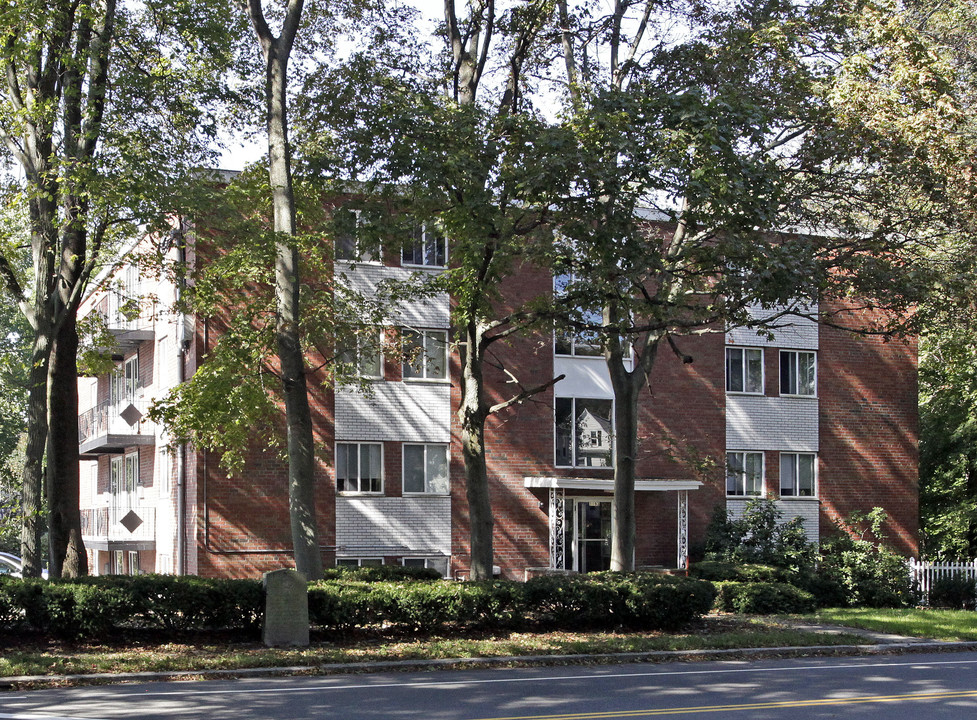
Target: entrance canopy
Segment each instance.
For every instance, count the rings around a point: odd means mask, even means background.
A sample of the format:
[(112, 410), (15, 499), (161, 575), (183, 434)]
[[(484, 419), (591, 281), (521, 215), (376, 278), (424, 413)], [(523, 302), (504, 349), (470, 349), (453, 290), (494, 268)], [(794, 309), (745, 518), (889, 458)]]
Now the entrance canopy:
[[(612, 478), (539, 477), (524, 477), (524, 487), (529, 488), (575, 490), (612, 492), (614, 483)], [(685, 491), (698, 489), (704, 483), (700, 481), (676, 479), (635, 479), (635, 491)]]
[[(579, 496), (597, 492), (613, 493), (613, 478), (551, 477), (524, 477), (524, 486), (528, 489), (542, 489), (548, 491), (549, 509), (549, 541), (550, 567), (556, 569), (581, 569), (581, 558), (587, 552), (593, 552), (598, 539), (609, 543), (610, 529), (601, 525), (599, 538), (587, 536), (586, 529), (598, 520), (577, 517), (581, 500)], [(677, 491), (677, 568), (683, 568), (687, 566), (689, 545), (688, 526), (689, 522), (688, 491), (700, 488), (703, 483), (695, 480), (647, 479), (636, 479), (635, 491), (656, 492)], [(584, 501), (587, 506), (594, 504)]]

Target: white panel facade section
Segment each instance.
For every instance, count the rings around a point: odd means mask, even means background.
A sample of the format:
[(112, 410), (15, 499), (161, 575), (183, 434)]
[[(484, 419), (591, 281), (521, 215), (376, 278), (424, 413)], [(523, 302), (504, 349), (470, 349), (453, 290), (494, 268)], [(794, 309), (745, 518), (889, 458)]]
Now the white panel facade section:
[(335, 431), (337, 440), (450, 443), (451, 387), (446, 383), (402, 382), (378, 382), (373, 387), (373, 393), (362, 393), (351, 390), (337, 389), (335, 397)]
[[(412, 301), (391, 309), (391, 323), (395, 325), (419, 328), (450, 328), (450, 305), (446, 294), (440, 294), (427, 299)], [(408, 280), (411, 275), (424, 272), (365, 263), (351, 264), (339, 262), (335, 265), (337, 275), (344, 275), (352, 289), (368, 297), (373, 296), (379, 283), (385, 280)]]
[[(813, 319), (787, 316), (776, 320), (772, 337), (767, 337), (766, 331), (758, 333), (757, 329), (743, 328), (732, 328), (727, 332), (726, 339), (727, 344), (734, 345), (760, 347), (775, 347), (810, 350), (818, 350), (819, 326)], [(752, 316), (758, 319), (769, 318), (779, 312), (778, 308), (765, 309), (755, 305), (750, 311)], [(810, 307), (811, 312), (816, 313), (818, 308), (816, 304)]]
[(819, 448), (818, 398), (788, 398), (726, 394), (726, 449), (731, 450), (745, 450), (817, 452)]
[(581, 357), (555, 356), (554, 361), (554, 377), (564, 374), (566, 377), (555, 385), (555, 395), (561, 397), (570, 397), (594, 399), (613, 399), (614, 395), (606, 363), (603, 357)]
[[(786, 522), (796, 517), (800, 517), (802, 521), (802, 526), (808, 541), (815, 542), (819, 541), (819, 514), (820, 502), (815, 499), (790, 499), (774, 500), (775, 504), (782, 514), (781, 522)], [(740, 519), (744, 515), (748, 499), (736, 498), (727, 498), (726, 507), (733, 519)]]
[(336, 500), (336, 539), (339, 554), (360, 555), (385, 551), (391, 554), (432, 553), (451, 555), (451, 520), (450, 497), (360, 497), (338, 496)]

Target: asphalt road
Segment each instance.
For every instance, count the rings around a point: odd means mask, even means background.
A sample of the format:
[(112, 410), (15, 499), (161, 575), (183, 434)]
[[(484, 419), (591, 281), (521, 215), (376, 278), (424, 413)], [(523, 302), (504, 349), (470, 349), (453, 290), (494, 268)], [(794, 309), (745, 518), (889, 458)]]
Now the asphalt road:
[(768, 719), (833, 718), (883, 718), (890, 720), (977, 719), (977, 652), (917, 655), (712, 662), (498, 669), (135, 684), (0, 693), (0, 720), (31, 720), (204, 718), (222, 720), (334, 718), (344, 720), (416, 718), (435, 720), (606, 720), (614, 718), (693, 717)]

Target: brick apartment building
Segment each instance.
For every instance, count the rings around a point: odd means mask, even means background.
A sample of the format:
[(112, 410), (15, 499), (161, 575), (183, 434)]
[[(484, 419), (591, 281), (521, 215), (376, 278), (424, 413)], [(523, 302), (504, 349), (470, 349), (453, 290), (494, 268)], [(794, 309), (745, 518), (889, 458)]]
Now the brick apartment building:
[[(685, 340), (682, 347), (692, 365), (663, 352), (640, 409), (636, 566), (678, 567), (701, 548), (707, 524), (717, 504), (739, 513), (751, 496), (773, 496), (787, 517), (800, 516), (810, 539), (830, 531), (834, 519), (881, 505), (889, 513), (889, 537), (903, 553), (917, 550), (917, 398), (915, 342), (854, 335), (797, 319), (770, 338), (742, 328)], [(148, 404), (194, 374), (219, 336), (219, 319), (178, 315), (172, 309), (177, 290), (170, 283), (142, 276), (124, 259), (96, 281), (81, 313), (101, 312), (115, 340), (113, 373), (79, 381), (83, 533), (96, 574), (154, 572), (246, 577), (291, 564), (286, 474), (277, 454), (257, 438), (241, 474), (227, 476), (214, 453), (188, 447), (171, 447), (165, 430), (146, 419)], [(317, 511), (324, 564), (402, 564), (431, 566), (450, 576), (464, 577), (468, 567), (467, 505), (455, 410), (459, 401), (457, 349), (451, 346), (448, 297), (438, 297), (397, 307), (392, 323), (420, 351), (411, 363), (394, 362), (372, 351), (354, 358), (373, 391), (326, 386), (314, 375), (309, 385), (318, 442), (325, 451), (317, 467)], [(535, 398), (491, 417), (486, 434), (488, 465), (495, 516), (495, 562), (502, 576), (520, 579), (535, 568), (605, 569), (609, 561), (613, 396), (603, 358), (579, 338), (540, 334), (514, 339), (503, 349), (508, 365), (529, 379), (566, 378)], [(366, 292), (383, 278), (440, 270), (449, 252), (440, 238), (419, 236), (416, 246), (381, 262), (353, 258), (354, 247), (337, 246), (337, 268), (350, 284)], [(553, 279), (546, 273), (525, 270), (509, 282), (509, 292), (530, 296), (552, 291)], [(506, 377), (488, 375), (494, 393), (507, 398)], [(139, 317), (124, 312), (125, 298), (139, 300)]]

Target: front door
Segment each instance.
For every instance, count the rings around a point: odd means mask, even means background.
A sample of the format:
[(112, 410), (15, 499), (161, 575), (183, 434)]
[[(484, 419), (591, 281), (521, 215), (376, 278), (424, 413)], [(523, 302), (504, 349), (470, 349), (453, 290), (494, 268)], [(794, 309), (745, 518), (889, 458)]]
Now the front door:
[(567, 565), (581, 573), (602, 571), (610, 569), (611, 541), (611, 501), (599, 499), (574, 499), (574, 540), (570, 545), (571, 562)]

